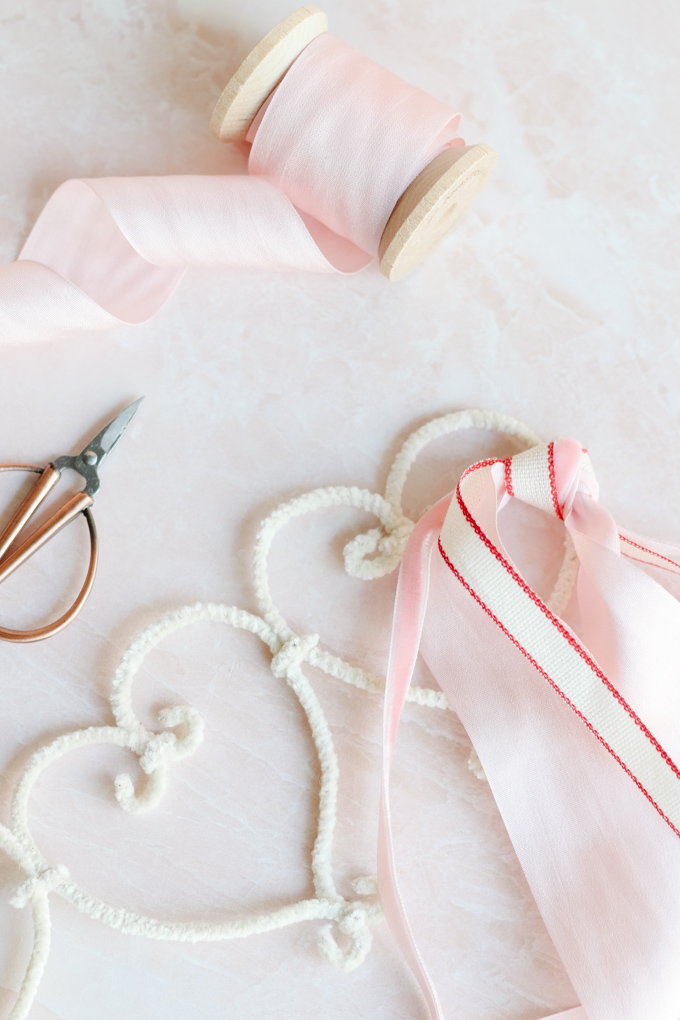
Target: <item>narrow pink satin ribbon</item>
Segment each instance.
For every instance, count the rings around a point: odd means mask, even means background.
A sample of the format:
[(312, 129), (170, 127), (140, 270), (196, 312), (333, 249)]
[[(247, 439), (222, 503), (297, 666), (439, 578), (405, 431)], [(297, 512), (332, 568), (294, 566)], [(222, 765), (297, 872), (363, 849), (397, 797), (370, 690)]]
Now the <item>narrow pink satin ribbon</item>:
[(205, 265), (354, 272), (366, 266), (377, 255), (380, 237), (397, 200), (415, 177), (446, 146), (464, 144), (456, 135), (461, 116), (328, 34), (320, 35), (302, 52), (272, 96), (258, 126), (250, 152), (248, 176), (108, 178), (66, 181), (52, 196), (35, 225), (16, 263), (0, 268), (0, 341), (43, 339), (75, 330), (105, 329), (148, 319), (166, 302), (187, 267)]
[[(407, 548), (400, 575), (385, 702), (383, 780), (379, 833), (379, 880), (384, 911), (428, 1002), (431, 1018), (443, 1019), (441, 1007), (408, 925), (396, 878), (389, 812), (389, 774), (396, 732), (418, 648), (471, 736), (534, 897), (582, 1005), (563, 1015), (580, 1020), (676, 1020), (680, 1014), (680, 834), (677, 830), (680, 746), (680, 605), (630, 558), (679, 572), (680, 549), (619, 531), (610, 515), (597, 503), (597, 486), (587, 458), (574, 441), (562, 440), (503, 462), (486, 462), (468, 471), (454, 494), (437, 505), (417, 526)], [(497, 529), (497, 515), (511, 498), (510, 493), (564, 520), (580, 561), (573, 629), (558, 619), (526, 585), (505, 550)]]

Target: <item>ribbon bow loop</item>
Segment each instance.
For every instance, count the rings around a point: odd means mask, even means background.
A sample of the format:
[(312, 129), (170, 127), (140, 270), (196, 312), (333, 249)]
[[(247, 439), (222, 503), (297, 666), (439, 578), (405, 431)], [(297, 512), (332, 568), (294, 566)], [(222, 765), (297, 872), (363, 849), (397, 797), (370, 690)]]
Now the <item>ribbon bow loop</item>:
[[(573, 1020), (677, 1020), (680, 1010), (677, 960), (680, 955), (680, 732), (680, 604), (640, 563), (680, 574), (680, 548), (623, 531), (598, 499), (599, 491), (587, 453), (574, 439), (559, 439), (503, 461), (486, 459), (466, 469), (453, 493), (420, 521), (406, 549), (399, 582), (384, 707), (383, 791), (379, 833), (378, 874), (384, 911), (428, 1003), (431, 1020), (443, 1020), (443, 1011), (408, 924), (396, 879), (389, 807), (390, 766), (398, 722), (421, 641), (423, 657), (472, 740), (537, 905), (581, 1003)], [(556, 611), (527, 583), (503, 547), (497, 516), (513, 496), (563, 521), (579, 563), (573, 605)]]
[(564, 521), (570, 515), (577, 492), (585, 493), (597, 501), (599, 491), (588, 454), (577, 441), (570, 439), (560, 439), (546, 444), (541, 444), (505, 460), (503, 464), (502, 486), (509, 497), (515, 497)]

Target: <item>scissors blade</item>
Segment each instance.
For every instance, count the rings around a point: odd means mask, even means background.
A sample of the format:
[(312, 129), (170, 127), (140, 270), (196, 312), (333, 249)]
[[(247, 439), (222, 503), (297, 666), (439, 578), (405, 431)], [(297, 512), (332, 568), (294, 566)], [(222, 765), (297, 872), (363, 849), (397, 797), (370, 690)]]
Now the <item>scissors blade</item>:
[(92, 497), (98, 492), (99, 484), (98, 469), (120, 440), (129, 426), (141, 403), (143, 396), (131, 404), (121, 412), (96, 435), (77, 456), (63, 456), (52, 462), (52, 467), (60, 472), (67, 468), (72, 468), (84, 478), (86, 483), (83, 491)]
[(85, 460), (87, 464), (92, 458), (86, 459), (85, 455), (93, 451), (97, 456), (96, 464), (90, 465), (99, 468), (106, 458), (115, 447), (126, 431), (135, 415), (144, 397), (140, 397), (121, 412), (92, 439), (78, 456), (78, 460)]

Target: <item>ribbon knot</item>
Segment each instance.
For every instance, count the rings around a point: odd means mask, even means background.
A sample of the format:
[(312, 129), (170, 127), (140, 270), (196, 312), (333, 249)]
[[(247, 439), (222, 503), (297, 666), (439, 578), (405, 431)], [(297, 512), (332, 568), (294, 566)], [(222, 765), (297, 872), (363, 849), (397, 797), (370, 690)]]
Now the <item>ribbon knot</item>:
[(19, 886), (9, 901), (14, 908), (21, 909), (33, 900), (37, 893), (41, 890), (46, 893), (53, 891), (70, 878), (68, 870), (65, 866), (60, 865), (55, 868), (48, 867), (43, 869), (35, 875), (28, 878)]
[(599, 493), (589, 456), (579, 443), (570, 439), (561, 439), (554, 442), (535, 446), (503, 461), (503, 481), (507, 494), (539, 508), (563, 521), (571, 511), (575, 495), (579, 491), (586, 492), (596, 501)]

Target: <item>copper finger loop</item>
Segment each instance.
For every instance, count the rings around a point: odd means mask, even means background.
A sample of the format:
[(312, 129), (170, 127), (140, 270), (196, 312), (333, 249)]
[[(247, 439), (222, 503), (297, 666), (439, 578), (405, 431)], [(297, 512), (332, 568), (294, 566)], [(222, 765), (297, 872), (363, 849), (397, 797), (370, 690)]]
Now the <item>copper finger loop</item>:
[[(89, 506), (92, 502), (89, 497), (82, 498), (82, 494), (77, 494), (70, 502), (70, 520), (82, 512), (87, 523), (90, 536), (91, 552), (86, 577), (81, 589), (71, 607), (60, 617), (51, 623), (34, 629), (18, 630), (0, 627), (0, 640), (16, 643), (28, 643), (43, 640), (56, 634), (66, 627), (79, 613), (88, 597), (94, 582), (98, 560), (98, 538), (95, 522)], [(33, 465), (21, 464), (0, 465), (0, 472), (11, 471), (22, 471), (42, 474), (44, 469)], [(15, 565), (11, 565), (12, 555), (0, 563), (0, 575), (9, 564), (10, 570), (5, 571), (5, 577), (16, 567), (20, 566), (24, 558), (18, 557)], [(47, 535), (45, 541), (51, 536)]]

